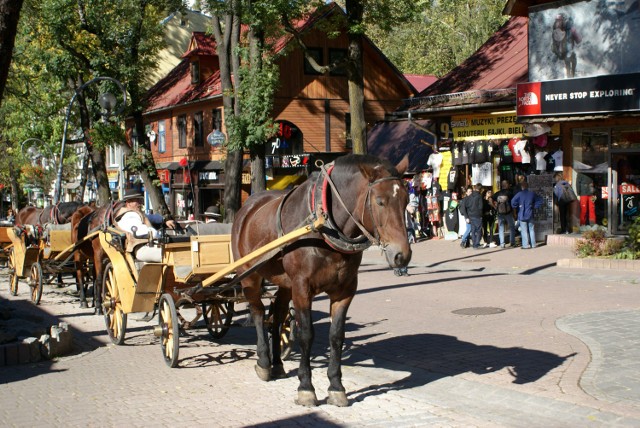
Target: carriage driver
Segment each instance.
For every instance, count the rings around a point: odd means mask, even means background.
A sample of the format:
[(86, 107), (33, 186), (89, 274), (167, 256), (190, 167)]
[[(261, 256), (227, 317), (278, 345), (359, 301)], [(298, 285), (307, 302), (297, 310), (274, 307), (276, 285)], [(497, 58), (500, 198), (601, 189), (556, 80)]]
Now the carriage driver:
[[(142, 212), (141, 207), (145, 196), (140, 191), (133, 189), (127, 189), (122, 198), (124, 205), (117, 212), (114, 217), (118, 227), (126, 232), (131, 233), (133, 227), (137, 228), (136, 232), (136, 236), (147, 236), (151, 232), (155, 238), (158, 236), (158, 232), (151, 224), (148, 217)], [(161, 248), (155, 246), (143, 245), (148, 241), (139, 239), (132, 239), (128, 236), (127, 251), (131, 250), (138, 261), (145, 262), (162, 262)], [(167, 220), (165, 223), (168, 228), (174, 229), (176, 225), (174, 220)]]

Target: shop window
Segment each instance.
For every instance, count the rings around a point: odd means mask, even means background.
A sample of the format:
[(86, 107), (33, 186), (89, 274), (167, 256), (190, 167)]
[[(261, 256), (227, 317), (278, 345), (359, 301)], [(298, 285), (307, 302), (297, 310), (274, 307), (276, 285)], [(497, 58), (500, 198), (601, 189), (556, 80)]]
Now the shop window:
[(276, 123), (278, 130), (275, 137), (274, 137), (266, 143), (265, 152), (268, 155), (286, 155), (299, 154), (303, 153), (303, 144), (302, 133), (293, 123), (286, 121)]
[[(343, 49), (331, 48), (329, 51), (329, 64), (332, 64), (342, 62), (347, 58), (348, 53), (347, 49)], [(334, 69), (330, 73), (331, 76), (346, 76), (347, 74), (346, 68), (344, 65)]]
[(212, 110), (212, 130), (217, 130), (222, 131), (222, 109), (217, 108)]
[(187, 140), (187, 124), (186, 115), (182, 115), (177, 118), (178, 124), (177, 122), (178, 128), (178, 136), (179, 148), (186, 148), (187, 146), (186, 142)]
[(195, 113), (193, 117), (193, 132), (194, 132), (193, 136), (194, 146), (197, 147), (202, 147), (204, 139), (203, 134), (203, 112), (201, 111)]
[(120, 147), (115, 145), (114, 145), (107, 147), (107, 158), (108, 166), (112, 168), (119, 167), (121, 159), (120, 158)]
[(159, 122), (158, 120), (158, 137), (157, 135), (158, 151), (160, 153), (165, 153), (166, 149), (166, 137), (165, 122), (164, 120), (160, 120)]
[[(323, 52), (322, 48), (312, 48), (307, 48), (307, 53), (316, 61), (318, 65), (324, 65), (323, 56)], [(304, 58), (304, 71), (306, 75), (322, 75), (313, 68), (306, 58)]]
[(604, 225), (608, 224), (607, 215), (609, 144), (609, 129), (578, 129), (573, 132), (573, 144), (572, 163), (574, 174), (572, 178), (574, 187), (579, 199), (580, 207), (579, 219), (580, 226), (595, 225)]

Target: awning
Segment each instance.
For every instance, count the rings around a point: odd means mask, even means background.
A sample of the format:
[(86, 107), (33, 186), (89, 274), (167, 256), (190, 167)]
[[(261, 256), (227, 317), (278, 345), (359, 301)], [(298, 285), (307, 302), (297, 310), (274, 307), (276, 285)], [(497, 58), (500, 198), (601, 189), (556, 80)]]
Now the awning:
[[(428, 133), (411, 124), (408, 120), (403, 121), (381, 122), (376, 124), (368, 135), (367, 141), (369, 154), (388, 160), (394, 165), (400, 162), (407, 153), (409, 156), (409, 165), (408, 172), (417, 172), (427, 168), (427, 161), (431, 153), (433, 153), (432, 145), (434, 142), (434, 137)], [(428, 120), (414, 120), (413, 122), (422, 127), (427, 128), (433, 123)]]
[(272, 180), (267, 181), (267, 190), (284, 190), (302, 182), (307, 178), (305, 175), (287, 175), (285, 176), (280, 176), (276, 177)]
[(75, 181), (73, 182), (64, 184), (64, 188), (67, 189), (71, 190), (76, 189), (80, 186), (80, 182), (79, 181)]

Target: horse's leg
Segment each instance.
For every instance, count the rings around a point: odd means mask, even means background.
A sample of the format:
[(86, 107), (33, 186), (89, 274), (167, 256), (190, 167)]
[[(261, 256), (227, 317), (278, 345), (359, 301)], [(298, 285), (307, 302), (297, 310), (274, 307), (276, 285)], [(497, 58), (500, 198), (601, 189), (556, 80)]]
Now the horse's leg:
[(88, 306), (86, 299), (84, 284), (83, 277), (82, 267), (81, 256), (77, 250), (74, 254), (74, 263), (76, 270), (76, 288), (79, 293), (80, 303), (80, 308), (87, 308)]
[[(94, 270), (95, 274), (94, 281), (93, 297), (94, 305), (94, 314), (99, 315), (103, 315), (102, 296), (102, 285), (104, 266), (107, 264), (103, 261), (106, 256), (101, 248), (97, 248), (94, 244)], [(98, 240), (93, 241), (96, 242), (98, 247), (101, 245)]]
[(286, 377), (286, 373), (284, 369), (281, 354), (281, 331), (283, 322), (289, 310), (289, 302), (291, 299), (291, 294), (290, 290), (281, 287), (276, 294), (276, 298), (272, 304), (273, 306), (273, 317), (271, 329), (272, 331), (272, 368), (271, 372), (272, 378), (282, 378)]
[(327, 374), (330, 382), (328, 393), (328, 404), (330, 404), (342, 407), (348, 406), (348, 401), (344, 387), (342, 383), (341, 360), (345, 333), (345, 327), (347, 312), (354, 295), (337, 300), (331, 299), (331, 323), (329, 335), (330, 347), (330, 356)]
[(265, 307), (261, 300), (262, 294), (262, 278), (254, 273), (242, 281), (243, 291), (245, 297), (249, 305), (252, 318), (256, 329), (257, 339), (257, 352), (258, 360), (255, 369), (258, 376), (261, 380), (266, 381), (271, 380), (271, 371), (270, 373), (271, 364), (268, 349), (268, 343), (266, 337), (264, 323)]
[(300, 349), (301, 355), (298, 373), (299, 382), (298, 393), (298, 397), (295, 402), (300, 405), (309, 406), (317, 406), (318, 403), (314, 388), (312, 384), (310, 360), (311, 354), (311, 348), (314, 337), (314, 328), (312, 323), (311, 308), (312, 296), (306, 293), (296, 293), (294, 290), (293, 299), (296, 314), (296, 318), (299, 328), (297, 332), (297, 339)]
[(62, 288), (64, 286), (63, 282), (62, 275), (60, 272), (57, 276), (57, 280), (58, 288)]

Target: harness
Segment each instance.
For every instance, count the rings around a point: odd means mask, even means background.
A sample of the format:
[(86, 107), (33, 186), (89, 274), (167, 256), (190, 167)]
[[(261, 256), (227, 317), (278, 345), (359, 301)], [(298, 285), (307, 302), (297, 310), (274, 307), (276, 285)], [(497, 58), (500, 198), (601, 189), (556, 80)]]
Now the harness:
[[(378, 229), (371, 205), (371, 192), (374, 186), (383, 182), (393, 180), (400, 180), (400, 178), (392, 176), (381, 178), (369, 183), (366, 196), (363, 203), (362, 215), (360, 221), (354, 217), (345, 204), (335, 184), (331, 178), (331, 173), (335, 165), (331, 162), (327, 167), (319, 161), (316, 165), (320, 168), (321, 172), (312, 187), (308, 198), (310, 214), (302, 223), (311, 223), (317, 218), (322, 216), (326, 219), (319, 231), (325, 241), (331, 248), (343, 253), (356, 253), (364, 251), (372, 245), (377, 245), (383, 248), (387, 245), (380, 241)], [(335, 197), (361, 232), (357, 237), (352, 238), (344, 234), (336, 224), (331, 211), (330, 202), (330, 197)], [(278, 207), (276, 217), (279, 237), (283, 235), (281, 220), (281, 211), (284, 204), (291, 192), (288, 192), (282, 199)], [(368, 231), (363, 224), (365, 211), (369, 213), (374, 229), (373, 234)]]

